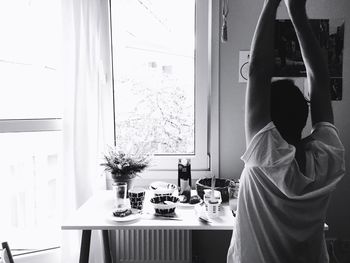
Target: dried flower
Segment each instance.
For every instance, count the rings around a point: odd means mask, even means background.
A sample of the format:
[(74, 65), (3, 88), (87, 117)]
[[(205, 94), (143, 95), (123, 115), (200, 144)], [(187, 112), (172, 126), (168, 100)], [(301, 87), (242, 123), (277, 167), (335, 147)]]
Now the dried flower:
[(114, 148), (110, 148), (108, 152), (104, 156), (105, 162), (100, 164), (105, 167), (105, 171), (110, 172), (114, 180), (119, 178), (122, 179), (131, 179), (137, 176), (138, 173), (142, 171), (149, 166), (150, 160), (150, 155), (137, 153), (135, 154), (130, 154)]

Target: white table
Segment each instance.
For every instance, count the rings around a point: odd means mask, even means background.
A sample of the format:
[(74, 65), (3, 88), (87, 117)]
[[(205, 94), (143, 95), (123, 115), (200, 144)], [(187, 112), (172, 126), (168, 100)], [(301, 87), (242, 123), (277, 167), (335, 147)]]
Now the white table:
[(149, 200), (152, 193), (147, 192), (145, 200), (144, 211), (140, 218), (133, 221), (123, 222), (115, 222), (109, 219), (114, 207), (113, 191), (101, 191), (92, 197), (76, 211), (74, 215), (61, 225), (63, 230), (82, 230), (82, 236), (80, 256), (80, 263), (87, 263), (89, 258), (89, 250), (92, 230), (98, 230), (102, 231), (104, 244), (104, 249), (106, 258), (106, 262), (112, 262), (110, 252), (108, 230), (123, 229), (170, 229), (193, 230), (232, 230), (234, 225), (234, 217), (227, 203), (223, 204), (220, 213), (220, 217), (215, 219), (211, 219), (212, 223), (208, 224), (200, 221), (197, 213), (193, 206), (177, 206), (176, 211), (177, 217), (183, 220), (171, 220), (153, 216), (154, 210)]
[[(188, 207), (180, 206), (176, 208), (176, 213), (181, 220), (174, 220), (164, 219), (153, 216), (154, 210), (150, 202), (151, 193), (147, 192), (145, 200), (144, 213), (137, 220), (125, 222), (115, 222), (108, 219), (113, 210), (114, 202), (112, 191), (102, 191), (92, 197), (76, 211), (74, 215), (65, 222), (62, 226), (62, 230), (82, 230), (82, 235), (80, 255), (80, 263), (88, 263), (91, 235), (91, 230), (98, 230), (102, 231), (103, 237), (106, 262), (112, 262), (110, 251), (108, 230), (125, 229), (170, 229), (193, 230), (233, 230), (235, 219), (228, 205), (224, 203), (220, 213), (220, 217), (216, 219), (212, 219), (210, 224), (204, 223), (198, 219), (198, 214), (193, 206)], [(324, 230), (328, 230), (328, 226), (326, 223)]]

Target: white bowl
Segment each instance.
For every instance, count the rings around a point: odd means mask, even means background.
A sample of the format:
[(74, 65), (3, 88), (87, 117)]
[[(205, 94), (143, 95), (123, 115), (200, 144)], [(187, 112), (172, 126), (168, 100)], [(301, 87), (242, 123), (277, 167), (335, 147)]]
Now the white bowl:
[(177, 188), (177, 186), (173, 184), (165, 182), (160, 181), (156, 181), (156, 182), (151, 183), (150, 187), (149, 185), (150, 191), (151, 189), (155, 196), (167, 196), (165, 195), (171, 196), (173, 193)]

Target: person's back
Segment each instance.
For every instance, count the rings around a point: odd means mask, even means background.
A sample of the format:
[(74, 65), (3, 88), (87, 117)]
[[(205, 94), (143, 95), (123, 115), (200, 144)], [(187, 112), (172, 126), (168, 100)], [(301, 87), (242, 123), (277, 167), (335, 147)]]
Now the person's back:
[(252, 42), (250, 68), (246, 99), (246, 134), (247, 148), (242, 158), (245, 164), (241, 177), (236, 221), (227, 258), (228, 262), (239, 263), (243, 262), (254, 263), (264, 262), (269, 263), (305, 262), (310, 263), (329, 262), (324, 239), (324, 225), (330, 194), (344, 174), (344, 149), (340, 141), (337, 130), (333, 124), (333, 115), (330, 99), (327, 63), (323, 60), (322, 53), (309, 25), (303, 0), (284, 0), (290, 15), (300, 44), (310, 87), (310, 101), (313, 132), (302, 141), (301, 134), (306, 122), (308, 111), (307, 103), (302, 96), (300, 91), (289, 82), (282, 82), (282, 87), (275, 88), (271, 81), (274, 60), (273, 56), (274, 22), (280, 0), (266, 0)]
[(306, 160), (304, 174), (300, 171), (299, 166), (295, 158), (295, 147), (284, 140), (272, 122), (271, 122), (255, 135), (242, 158), (245, 163), (245, 167), (240, 180), (240, 188), (237, 211), (236, 226), (233, 231), (233, 236), (230, 251), (228, 257), (228, 262), (243, 262), (256, 263), (260, 262), (273, 263), (294, 263), (298, 262), (313, 263), (328, 262), (327, 252), (325, 247), (323, 231), (326, 212), (330, 194), (344, 173), (344, 150), (341, 144), (334, 126), (329, 123), (318, 123), (313, 132), (304, 142)]

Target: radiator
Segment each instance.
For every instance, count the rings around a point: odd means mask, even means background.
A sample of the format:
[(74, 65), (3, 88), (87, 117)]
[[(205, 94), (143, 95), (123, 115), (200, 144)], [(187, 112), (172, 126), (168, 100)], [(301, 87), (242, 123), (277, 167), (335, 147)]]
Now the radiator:
[(139, 229), (135, 230), (121, 230), (111, 231), (110, 235), (112, 252), (117, 263), (122, 263), (124, 262), (133, 263), (190, 263), (192, 259), (192, 238), (190, 230), (148, 230)]

